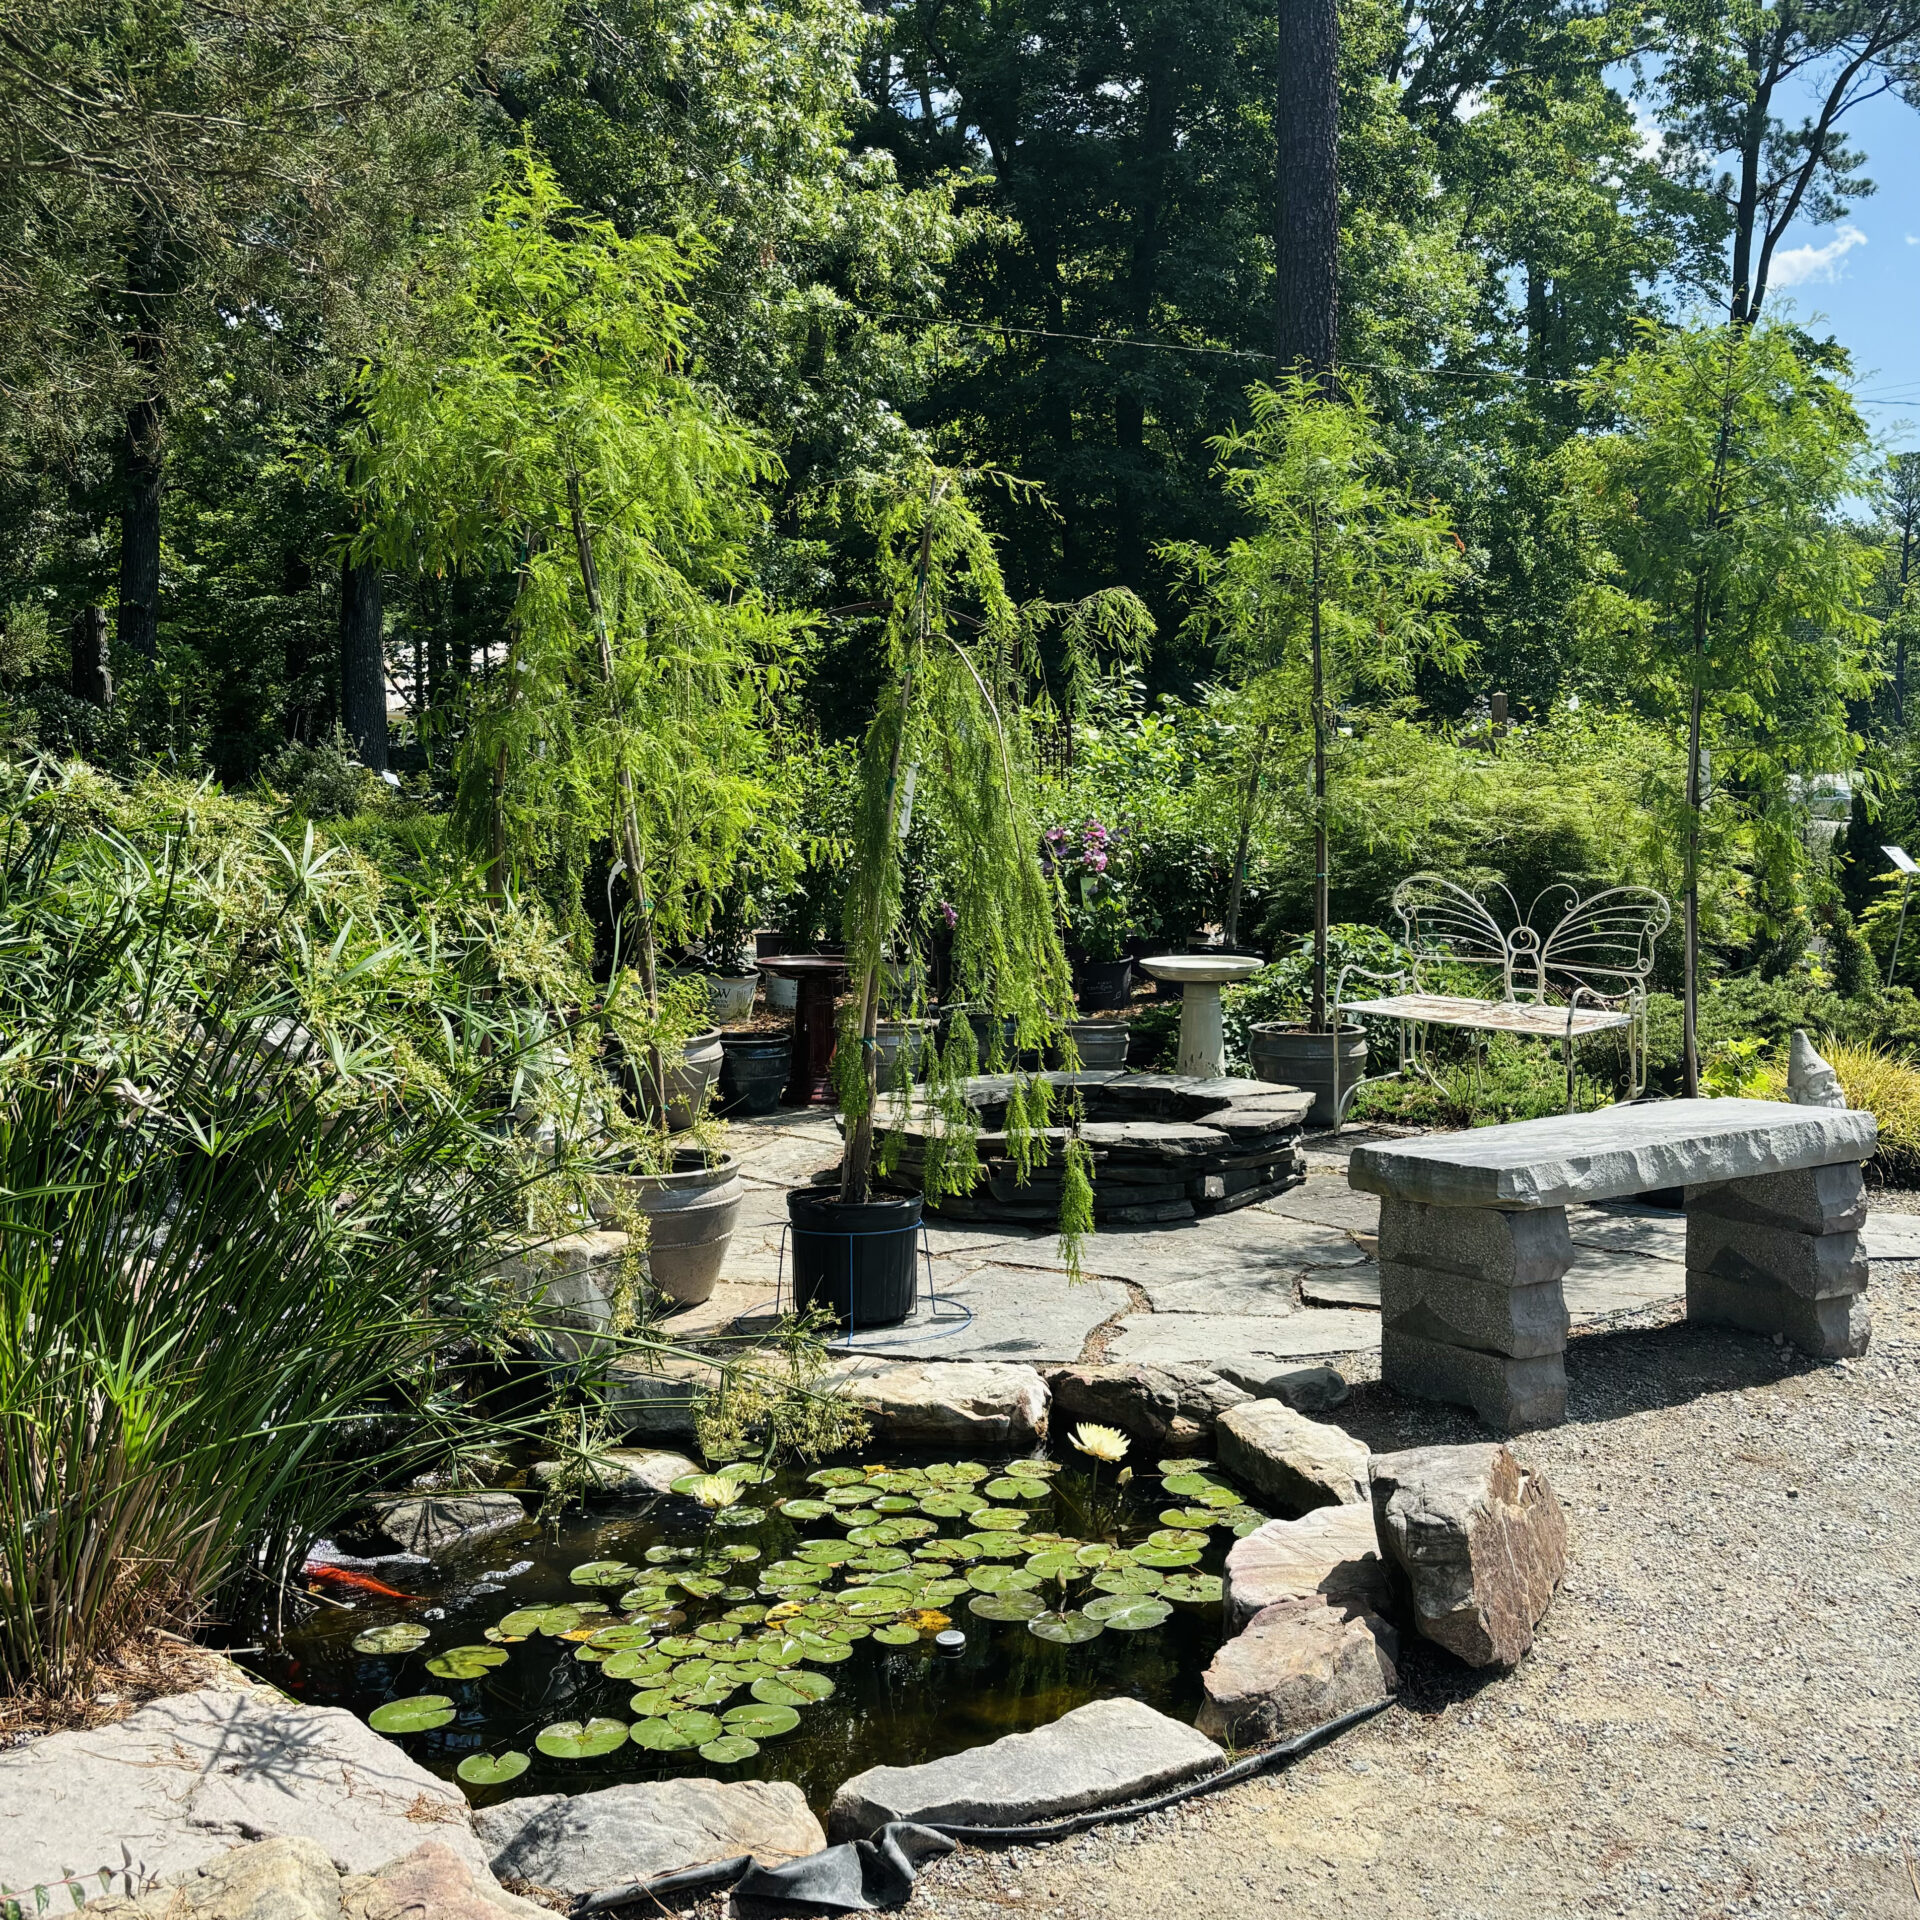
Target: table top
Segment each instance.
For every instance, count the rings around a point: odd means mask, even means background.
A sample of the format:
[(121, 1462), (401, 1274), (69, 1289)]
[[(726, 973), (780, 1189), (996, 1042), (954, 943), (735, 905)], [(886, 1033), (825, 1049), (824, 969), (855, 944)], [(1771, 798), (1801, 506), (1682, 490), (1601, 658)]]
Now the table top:
[(1583, 1035), (1630, 1028), (1633, 1016), (1623, 1011), (1592, 1007), (1574, 1009), (1536, 1002), (1486, 1001), (1443, 995), (1405, 994), (1360, 1001), (1341, 1001), (1341, 1015), (1357, 1014), (1459, 1028), (1548, 1038)]
[(836, 974), (846, 976), (849, 970), (849, 963), (845, 956), (804, 954), (766, 956), (757, 961), (758, 968), (786, 978), (798, 979)]
[(1811, 1167), (1863, 1161), (1874, 1153), (1878, 1131), (1871, 1113), (1744, 1099), (1682, 1099), (1622, 1104), (1582, 1113), (1358, 1146), (1349, 1159), (1349, 1182), (1353, 1188), (1426, 1204), (1522, 1209), (1626, 1197), (1641, 1192), (1725, 1182)]
[(1140, 963), (1147, 972), (1157, 978), (1182, 984), (1216, 984), (1243, 979), (1258, 971), (1264, 963), (1255, 956), (1190, 954), (1146, 957)]

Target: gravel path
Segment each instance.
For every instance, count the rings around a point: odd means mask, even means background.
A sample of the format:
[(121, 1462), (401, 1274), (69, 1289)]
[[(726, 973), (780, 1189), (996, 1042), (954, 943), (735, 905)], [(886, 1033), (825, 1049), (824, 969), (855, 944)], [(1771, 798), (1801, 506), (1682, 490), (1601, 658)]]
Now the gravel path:
[[(1287, 1773), (1154, 1818), (1045, 1849), (962, 1853), (929, 1869), (910, 1911), (947, 1920), (1003, 1920), (1014, 1913), (1078, 1920), (1234, 1920), (1258, 1914), (1436, 1920), (1547, 1920), (1547, 1916), (1819, 1914), (1920, 1920), (1920, 1485), (1920, 1267), (1875, 1267), (1873, 1352), (1860, 1361), (1819, 1365), (1754, 1336), (1688, 1330), (1671, 1311), (1571, 1344), (1569, 1424), (1519, 1441), (1522, 1457), (1545, 1470), (1570, 1511), (1572, 1571), (1529, 1659), (1511, 1676), (1472, 1675), (1413, 1642), (1398, 1707)], [(1341, 1422), (1379, 1448), (1480, 1437), (1469, 1417), (1400, 1400), (1373, 1384), (1358, 1386)]]

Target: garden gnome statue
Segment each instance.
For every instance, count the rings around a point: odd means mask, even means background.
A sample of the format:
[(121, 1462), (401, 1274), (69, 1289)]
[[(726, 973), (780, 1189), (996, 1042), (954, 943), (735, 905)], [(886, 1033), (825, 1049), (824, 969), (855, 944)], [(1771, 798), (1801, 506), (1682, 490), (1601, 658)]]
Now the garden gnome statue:
[(1845, 1109), (1847, 1102), (1835, 1069), (1816, 1051), (1804, 1030), (1795, 1030), (1791, 1036), (1787, 1080), (1787, 1098), (1792, 1104)]

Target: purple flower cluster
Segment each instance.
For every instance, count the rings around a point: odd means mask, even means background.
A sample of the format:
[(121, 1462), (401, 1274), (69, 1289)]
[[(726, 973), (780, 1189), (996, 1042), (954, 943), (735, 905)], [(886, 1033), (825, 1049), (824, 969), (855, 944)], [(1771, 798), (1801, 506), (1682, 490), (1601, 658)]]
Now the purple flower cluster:
[(1060, 865), (1077, 866), (1083, 873), (1102, 874), (1107, 871), (1111, 855), (1119, 838), (1095, 819), (1076, 828), (1056, 827), (1048, 829), (1044, 835), (1043, 860), (1049, 872)]

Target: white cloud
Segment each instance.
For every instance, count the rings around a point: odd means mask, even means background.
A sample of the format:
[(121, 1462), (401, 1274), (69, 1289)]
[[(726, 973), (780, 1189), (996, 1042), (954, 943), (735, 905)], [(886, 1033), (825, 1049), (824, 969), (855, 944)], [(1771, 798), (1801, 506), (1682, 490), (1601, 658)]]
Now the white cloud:
[(1912, 246), (1920, 245), (1920, 237), (1913, 234), (1907, 234), (1905, 237), (1905, 245)]
[(1853, 248), (1867, 244), (1867, 236), (1856, 227), (1848, 226), (1839, 229), (1834, 239), (1825, 246), (1816, 247), (1810, 244), (1776, 253), (1772, 261), (1770, 279), (1774, 288), (1782, 290), (1815, 281), (1831, 283), (1837, 280), (1839, 263)]

